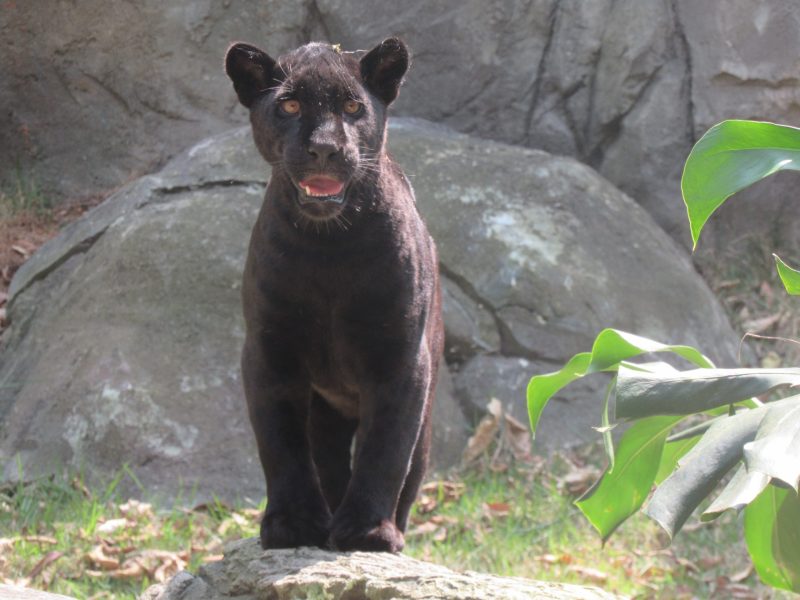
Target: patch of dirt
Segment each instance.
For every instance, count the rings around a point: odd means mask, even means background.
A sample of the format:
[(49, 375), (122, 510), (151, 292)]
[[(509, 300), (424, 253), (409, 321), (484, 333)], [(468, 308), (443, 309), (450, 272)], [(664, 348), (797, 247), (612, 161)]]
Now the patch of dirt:
[(77, 201), (67, 202), (54, 209), (46, 211), (20, 211), (10, 215), (0, 217), (0, 333), (4, 329), (6, 322), (6, 306), (9, 285), (14, 274), (23, 263), (45, 242), (55, 236), (64, 225), (78, 218), (90, 209), (103, 201), (107, 195), (95, 195)]

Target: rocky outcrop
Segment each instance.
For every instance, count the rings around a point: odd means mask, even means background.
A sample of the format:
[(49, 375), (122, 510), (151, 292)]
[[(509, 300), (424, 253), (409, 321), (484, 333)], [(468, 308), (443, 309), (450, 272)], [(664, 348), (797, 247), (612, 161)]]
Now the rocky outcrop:
[[(171, 161), (162, 171), (131, 183), (43, 247), (16, 274), (10, 292), (9, 319), (0, 356), (0, 462), (5, 478), (15, 478), (19, 460), (26, 475), (49, 472), (65, 464), (102, 476), (127, 464), (150, 491), (171, 494), (182, 485), (200, 495), (261, 497), (263, 483), (242, 397), (238, 361), (243, 335), (239, 290), (244, 252), (270, 170), (256, 153), (248, 129), (239, 129), (203, 141)], [(495, 396), (519, 419), (525, 421), (525, 385), (531, 375), (557, 369), (575, 352), (587, 350), (601, 328), (613, 326), (665, 341), (702, 346), (723, 364), (733, 365), (737, 342), (719, 306), (680, 248), (630, 199), (584, 164), (542, 152), (480, 140), (422, 121), (397, 120), (390, 125), (389, 145), (415, 185), (418, 206), (438, 244), (444, 278), (448, 365), (439, 388), (434, 429), (436, 466), (456, 463), (466, 440), (468, 424)], [(590, 426), (599, 424), (602, 380), (569, 387), (544, 413), (537, 449), (562, 447), (594, 436)]]
[(166, 583), (153, 586), (143, 594), (142, 600), (235, 600), (316, 598), (323, 600), (376, 600), (380, 599), (417, 600), (427, 599), (450, 600), (484, 599), (488, 600), (545, 599), (610, 599), (619, 597), (596, 588), (491, 575), (473, 572), (458, 573), (444, 567), (403, 556), (384, 553), (336, 553), (313, 548), (262, 551), (255, 537), (233, 543), (226, 548), (224, 560), (202, 566), (197, 576), (183, 571)]
[[(86, 0), (76, 4), (60, 2), (43, 12), (34, 3), (16, 2), (4, 7), (0, 28), (0, 104), (9, 108), (0, 116), (0, 164), (34, 164), (36, 176), (50, 189), (67, 196), (119, 184), (205, 136), (245, 120), (221, 68), (225, 46), (236, 39), (259, 43), (275, 55), (312, 39), (340, 43), (346, 49), (366, 49), (391, 33), (405, 37), (415, 53), (414, 68), (396, 106), (397, 114), (427, 118), (477, 136), (569, 155), (594, 167), (648, 210), (658, 223), (683, 243), (689, 240), (679, 193), (681, 166), (697, 136), (723, 118), (758, 118), (800, 124), (800, 101), (794, 57), (800, 42), (800, 5), (792, 0), (736, 1), (706, 5), (690, 0), (576, 0), (449, 2), (357, 2), (353, 0), (317, 0), (299, 3), (247, 0), (233, 5), (179, 1), (169, 3)], [(760, 193), (774, 198), (775, 211), (765, 210), (762, 204), (744, 208), (748, 226), (781, 220), (778, 230), (790, 242), (797, 223), (777, 185)]]
[(33, 589), (0, 584), (0, 597), (4, 600), (74, 600), (73, 598), (58, 594), (54, 594)]
[[(691, 59), (690, 67), (691, 113), (696, 138), (720, 120), (731, 118), (754, 119), (800, 126), (800, 78), (795, 58), (800, 50), (800, 3), (775, 0), (754, 3), (742, 0), (704, 5), (690, 0), (679, 0), (679, 13)], [(739, 194), (734, 202), (722, 209), (706, 233), (703, 247), (739, 257), (745, 263), (752, 248), (743, 247), (742, 239), (749, 235), (760, 241), (761, 249), (768, 256), (778, 245), (800, 253), (800, 239), (797, 235), (800, 219), (797, 197), (797, 173), (782, 173)]]

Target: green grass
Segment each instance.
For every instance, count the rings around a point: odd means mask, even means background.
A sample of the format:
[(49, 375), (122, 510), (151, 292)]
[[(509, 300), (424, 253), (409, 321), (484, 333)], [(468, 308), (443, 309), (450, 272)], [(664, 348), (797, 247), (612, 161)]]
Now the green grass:
[[(454, 568), (599, 586), (607, 590), (647, 598), (730, 597), (734, 591), (751, 590), (751, 597), (780, 597), (758, 583), (754, 574), (743, 575), (749, 563), (736, 516), (730, 514), (711, 524), (693, 526), (679, 535), (672, 547), (665, 547), (666, 538), (656, 525), (640, 515), (629, 520), (603, 548), (596, 534), (572, 504), (573, 498), (561, 491), (563, 478), (572, 467), (568, 461), (557, 458), (537, 467), (513, 467), (501, 473), (482, 468), (426, 485), (407, 532), (407, 554)], [(155, 581), (185, 567), (194, 573), (204, 561), (218, 558), (226, 541), (257, 535), (260, 506), (229, 506), (217, 501), (189, 509), (179, 506), (157, 508), (118, 497), (117, 488), (122, 478), (133, 475), (124, 471), (103, 489), (87, 490), (80, 478), (51, 478), (0, 487), (0, 582), (21, 584), (81, 598), (134, 598)]]
[[(445, 501), (432, 513), (423, 515), (429, 519), (438, 517), (444, 528), (416, 536), (409, 536), (408, 554), (458, 569), (465, 569), (569, 583), (596, 585), (610, 591), (644, 597), (706, 597), (721, 584), (728, 585), (730, 576), (740, 574), (749, 563), (736, 517), (729, 515), (712, 524), (681, 534), (672, 547), (666, 547), (667, 538), (656, 525), (640, 515), (634, 516), (603, 547), (597, 534), (572, 504), (573, 499), (559, 492), (558, 476), (538, 476), (518, 470), (507, 473), (466, 474), (463, 480), (466, 492), (457, 500)], [(743, 583), (749, 586), (758, 585), (751, 574)], [(507, 510), (491, 510), (492, 506)]]
[(258, 507), (229, 507), (219, 502), (203, 504), (192, 509), (182, 508), (178, 502), (173, 507), (157, 509), (146, 503), (129, 502), (117, 495), (117, 486), (129, 473), (123, 471), (103, 489), (89, 491), (80, 478), (46, 478), (27, 483), (0, 487), (0, 582), (23, 585), (82, 598), (135, 598), (151, 584), (184, 568), (194, 571), (206, 560), (218, 557), (225, 542), (257, 534)]
[(41, 217), (49, 213), (52, 208), (51, 199), (40, 190), (35, 177), (21, 168), (17, 167), (11, 180), (5, 183), (0, 189), (0, 218), (11, 218), (22, 213), (31, 214)]

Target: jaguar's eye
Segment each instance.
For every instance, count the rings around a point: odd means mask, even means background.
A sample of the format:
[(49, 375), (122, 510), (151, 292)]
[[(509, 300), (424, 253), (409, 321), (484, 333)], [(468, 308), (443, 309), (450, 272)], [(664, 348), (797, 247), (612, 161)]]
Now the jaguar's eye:
[(280, 110), (283, 114), (290, 115), (295, 115), (299, 114), (300, 110), (300, 105), (299, 101), (291, 99), (280, 101), (279, 106)]
[(359, 102), (355, 100), (346, 100), (343, 106), (344, 112), (350, 115), (356, 115), (360, 113), (363, 109), (363, 105)]

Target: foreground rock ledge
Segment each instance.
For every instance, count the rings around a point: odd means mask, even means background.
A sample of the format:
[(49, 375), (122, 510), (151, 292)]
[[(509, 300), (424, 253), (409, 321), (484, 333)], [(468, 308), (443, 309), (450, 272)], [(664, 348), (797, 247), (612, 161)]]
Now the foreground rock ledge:
[(196, 576), (184, 571), (178, 574), (165, 584), (154, 585), (145, 592), (140, 600), (220, 600), (233, 597), (238, 600), (263, 599), (277, 600), (286, 599), (352, 600), (365, 599), (525, 599), (532, 598), (555, 599), (607, 599), (619, 597), (595, 588), (489, 575), (473, 572), (458, 573), (444, 567), (405, 556), (379, 553), (338, 553), (312, 548), (262, 551), (255, 537), (231, 543), (226, 549), (224, 559), (202, 567)]

